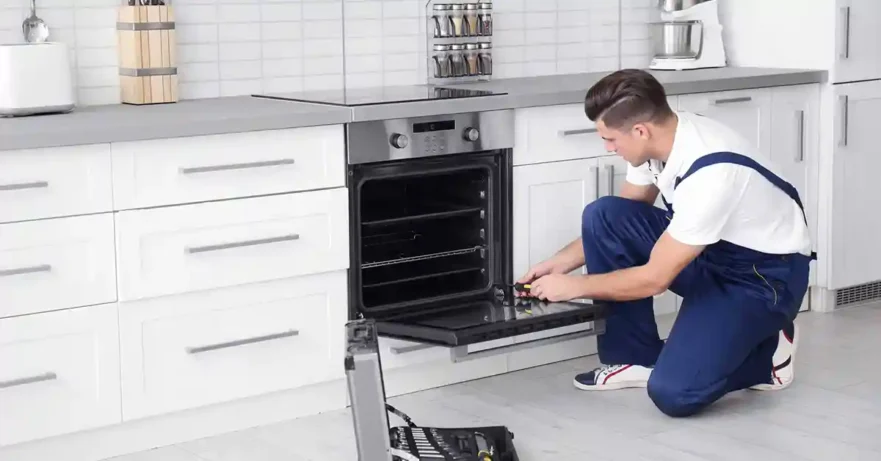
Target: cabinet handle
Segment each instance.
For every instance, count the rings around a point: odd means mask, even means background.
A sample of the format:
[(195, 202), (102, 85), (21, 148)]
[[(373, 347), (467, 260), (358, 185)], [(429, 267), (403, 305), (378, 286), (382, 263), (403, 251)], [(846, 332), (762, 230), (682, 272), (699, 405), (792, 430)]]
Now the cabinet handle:
[(297, 330), (291, 330), (285, 332), (237, 340), (209, 345), (193, 347), (188, 347), (185, 349), (188, 354), (195, 354), (222, 349), (268, 341), (280, 339), (297, 336), (300, 332)]
[(797, 137), (798, 146), (795, 160), (798, 164), (804, 160), (805, 150), (805, 114), (804, 110), (796, 111), (797, 115)]
[(599, 168), (595, 166), (591, 166), (593, 167), (589, 167), (590, 174), (591, 172), (594, 177), (595, 181), (595, 192), (594, 199), (596, 199), (600, 197), (599, 174)]
[(213, 172), (243, 169), (269, 167), (295, 164), (295, 159), (282, 159), (280, 160), (265, 161), (255, 162), (231, 164), (199, 167), (181, 168), (180, 171), (183, 174), (193, 174)]
[(608, 190), (608, 194), (606, 195), (613, 196), (614, 194), (614, 182), (615, 170), (615, 166), (610, 164), (605, 166), (607, 172)]
[(51, 265), (45, 264), (41, 265), (25, 267), (10, 269), (0, 270), (0, 277), (20, 275), (34, 273), (47, 272), (51, 271)]
[(428, 344), (418, 344), (416, 345), (397, 347), (390, 348), (390, 352), (395, 355), (400, 355), (412, 352), (428, 349), (436, 346)]
[(0, 185), (0, 191), (12, 191), (29, 189), (46, 188), (49, 186), (49, 183), (45, 181), (34, 181), (36, 182), (22, 183), (8, 184), (4, 184)]
[(850, 7), (841, 7), (842, 18), (844, 23), (842, 29), (843, 36), (841, 40), (841, 49), (838, 56), (842, 59), (849, 59), (850, 39)]
[(560, 136), (563, 137), (573, 136), (580, 135), (596, 133), (598, 132), (598, 128), (585, 128), (587, 129), (564, 130), (559, 132)]
[(841, 130), (840, 134), (839, 145), (841, 147), (846, 147), (848, 143), (848, 138), (849, 110), (848, 106), (849, 102), (849, 98), (846, 94), (839, 97), (840, 110), (841, 110), (840, 116)]
[(720, 105), (738, 103), (744, 102), (748, 102), (752, 101), (752, 97), (748, 96), (739, 97), (720, 99), (713, 101), (713, 105)]
[(210, 245), (195, 247), (187, 247), (186, 252), (190, 254), (209, 252), (243, 247), (269, 244), (297, 240), (301, 237), (297, 234), (291, 234), (283, 236), (229, 243)]
[(52, 372), (48, 372), (43, 374), (21, 378), (14, 379), (6, 381), (0, 381), (0, 389), (4, 389), (24, 385), (48, 381), (57, 379), (56, 373)]

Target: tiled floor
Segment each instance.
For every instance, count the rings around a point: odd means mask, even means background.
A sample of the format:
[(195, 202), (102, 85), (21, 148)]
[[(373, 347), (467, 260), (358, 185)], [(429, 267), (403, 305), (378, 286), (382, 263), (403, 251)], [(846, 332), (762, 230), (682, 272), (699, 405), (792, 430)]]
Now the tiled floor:
[[(833, 314), (804, 314), (798, 320), (802, 329), (795, 384), (781, 393), (746, 391), (729, 395), (699, 417), (673, 420), (655, 410), (643, 389), (600, 393), (579, 392), (570, 384), (574, 373), (597, 364), (595, 356), (391, 399), (391, 403), (409, 414), (417, 424), (435, 426), (505, 424), (516, 434), (515, 443), (522, 461), (572, 460), (673, 461), (722, 460), (740, 461), (754, 457), (763, 461), (830, 460), (881, 460), (881, 324), (881, 305), (849, 308)], [(355, 461), (351, 419), (348, 411), (339, 411), (112, 459), (118, 461)]]

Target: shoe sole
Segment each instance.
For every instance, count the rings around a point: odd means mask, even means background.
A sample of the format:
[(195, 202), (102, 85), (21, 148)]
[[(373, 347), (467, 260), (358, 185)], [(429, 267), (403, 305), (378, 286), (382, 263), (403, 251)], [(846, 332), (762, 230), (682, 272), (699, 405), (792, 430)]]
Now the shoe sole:
[(613, 384), (599, 384), (589, 385), (583, 384), (576, 380), (573, 380), (573, 384), (577, 389), (587, 391), (599, 391), (618, 390), (628, 388), (647, 388), (647, 382), (639, 381), (641, 382), (631, 381), (618, 382)]
[(750, 387), (752, 389), (762, 391), (777, 391), (786, 389), (792, 384), (795, 378), (794, 365), (800, 337), (799, 328), (796, 323), (794, 326), (794, 336), (792, 344), (792, 350), (790, 357), (791, 377), (786, 383), (780, 384), (761, 384)]

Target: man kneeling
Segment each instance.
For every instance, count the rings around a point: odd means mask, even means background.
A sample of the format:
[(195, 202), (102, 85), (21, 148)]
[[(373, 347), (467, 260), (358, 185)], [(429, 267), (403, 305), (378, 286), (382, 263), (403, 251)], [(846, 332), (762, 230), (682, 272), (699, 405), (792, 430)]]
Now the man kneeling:
[[(531, 284), (530, 295), (552, 301), (586, 298), (612, 301), (604, 334), (598, 337), (599, 358), (603, 366), (576, 376), (574, 386), (584, 390), (606, 390), (647, 386), (648, 395), (660, 410), (670, 416), (693, 415), (731, 391), (745, 389), (776, 390), (785, 388), (793, 381), (793, 360), (799, 336), (794, 321), (807, 289), (811, 244), (804, 210), (796, 189), (779, 175), (779, 169), (757, 153), (755, 146), (729, 128), (707, 117), (671, 110), (662, 85), (647, 72), (623, 69), (604, 78), (588, 91), (585, 104), (586, 116), (595, 123), (608, 151), (614, 151), (629, 163), (621, 197), (603, 197), (587, 206), (582, 215), (582, 237), (534, 267), (518, 281)], [(659, 338), (651, 298), (670, 289), (684, 300), (666, 344)], [(585, 264), (589, 275), (568, 275)], [(666, 210), (653, 206), (660, 191)]]

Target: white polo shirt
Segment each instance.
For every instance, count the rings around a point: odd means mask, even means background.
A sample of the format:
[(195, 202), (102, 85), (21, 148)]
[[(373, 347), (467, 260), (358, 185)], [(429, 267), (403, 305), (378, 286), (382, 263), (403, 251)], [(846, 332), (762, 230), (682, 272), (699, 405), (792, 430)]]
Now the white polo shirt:
[(687, 112), (675, 112), (679, 119), (672, 151), (666, 164), (652, 160), (638, 167), (628, 166), (626, 181), (636, 185), (656, 185), (665, 199), (673, 206), (674, 214), (667, 231), (676, 240), (689, 245), (709, 245), (722, 240), (769, 254), (811, 253), (810, 237), (803, 213), (794, 200), (752, 168), (728, 163), (706, 166), (685, 179), (674, 189), (676, 178), (684, 175), (698, 158), (712, 153), (727, 151), (747, 156), (788, 182), (780, 173), (779, 169), (757, 152), (750, 142), (726, 126), (710, 118)]

